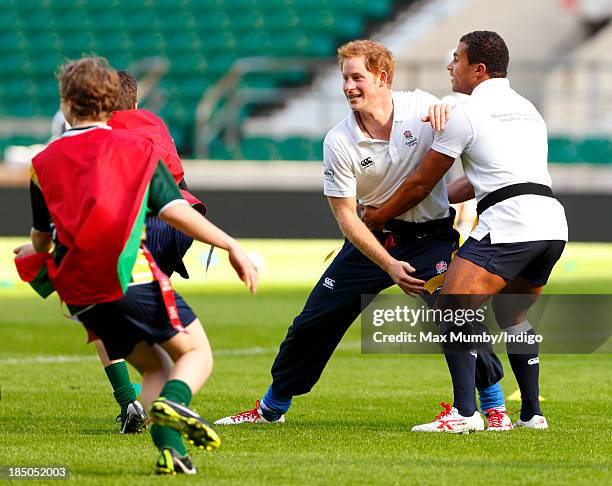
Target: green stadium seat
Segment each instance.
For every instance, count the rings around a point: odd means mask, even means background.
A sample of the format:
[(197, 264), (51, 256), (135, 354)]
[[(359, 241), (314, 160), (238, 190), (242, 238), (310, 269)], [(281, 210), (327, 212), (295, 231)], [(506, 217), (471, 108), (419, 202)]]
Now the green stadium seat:
[(15, 32), (11, 30), (7, 31), (3, 31), (0, 35), (0, 52), (7, 52), (7, 53), (22, 49), (23, 49), (29, 44), (22, 32)]
[(128, 52), (121, 52), (119, 53), (110, 54), (107, 58), (108, 62), (116, 69), (127, 69), (135, 60), (133, 56)]
[(91, 29), (99, 35), (103, 35), (106, 40), (112, 40), (113, 32), (121, 29), (123, 30), (129, 28), (121, 11), (111, 9), (107, 9), (99, 12), (94, 18), (94, 20), (91, 24)]
[(299, 19), (300, 27), (310, 32), (316, 32), (320, 31), (329, 32), (333, 32), (336, 27), (336, 18), (333, 12), (329, 10), (310, 10), (299, 13)]
[(141, 11), (137, 9), (130, 16), (126, 10), (126, 18), (129, 19), (129, 27), (130, 31), (137, 32), (141, 31), (144, 32), (148, 32), (159, 29), (162, 23), (157, 13), (152, 11)]
[(206, 11), (192, 16), (194, 25), (199, 31), (206, 31), (231, 30), (232, 26), (231, 13), (223, 11), (214, 11)]
[(201, 33), (201, 38), (202, 48), (205, 52), (213, 57), (221, 51), (234, 51), (238, 48), (239, 44), (236, 37), (233, 33), (229, 32), (211, 31), (213, 32)]
[[(85, 11), (73, 10), (70, 9), (63, 12), (56, 12), (54, 16), (54, 20), (52, 27), (56, 29), (57, 32), (82, 31), (91, 28), (92, 24), (98, 21), (96, 17), (90, 17)], [(94, 22), (91, 22), (93, 18)]]
[(132, 48), (131, 49), (132, 54), (137, 58), (146, 57), (156, 55), (165, 50), (167, 46), (166, 40), (160, 33), (152, 32), (138, 32), (132, 31), (129, 37)]
[(254, 31), (262, 29), (264, 25), (264, 16), (257, 10), (246, 10), (243, 14), (231, 16), (231, 27), (233, 31), (247, 31), (250, 35)]
[(217, 140), (214, 140), (210, 147), (210, 151), (209, 158), (213, 160), (231, 160), (244, 158), (241, 152), (239, 148), (229, 147)]
[[(21, 24), (22, 29), (27, 32), (36, 32), (40, 30), (54, 25), (54, 16), (49, 11), (38, 8), (34, 8), (30, 9), (25, 9), (20, 12)], [(20, 6), (21, 2), (19, 2)]]
[[(46, 7), (50, 10), (61, 14), (69, 11), (82, 8), (86, 5), (89, 9), (95, 9), (97, 5), (101, 4), (103, 0), (52, 0), (47, 2), (46, 3)], [(112, 0), (105, 0), (104, 3), (104, 8), (107, 9), (112, 5)]]
[(38, 59), (43, 58), (50, 54), (50, 52), (59, 51), (62, 47), (63, 43), (60, 37), (56, 32), (50, 30), (48, 31), (40, 31), (39, 33), (28, 36), (25, 46), (25, 50), (31, 55), (36, 56)]
[(277, 160), (280, 158), (280, 154), (275, 143), (270, 138), (256, 137), (251, 138), (244, 138), (240, 144), (240, 150), (244, 159), (249, 160)]
[(612, 140), (600, 138), (584, 139), (578, 146), (578, 153), (577, 157), (579, 162), (593, 163), (597, 164), (608, 163), (612, 163)]
[(557, 163), (566, 163), (575, 161), (577, 156), (577, 144), (569, 138), (549, 138), (549, 147), (548, 157), (549, 161)]
[(37, 82), (36, 85), (38, 89), (38, 99), (43, 100), (42, 103), (46, 105), (52, 100), (56, 105), (59, 105), (59, 83), (54, 76), (50, 76), (46, 79)]
[(300, 23), (300, 17), (295, 10), (289, 8), (285, 9), (262, 10), (261, 12), (263, 19), (263, 26), (267, 32), (280, 30), (284, 31), (298, 27)]
[(212, 56), (207, 60), (208, 68), (208, 72), (215, 77), (219, 78), (225, 74), (230, 69), (237, 59), (237, 55), (229, 53), (227, 54)]
[(312, 160), (322, 160), (322, 143), (320, 149), (317, 148), (319, 144), (318, 141), (314, 143), (311, 139), (300, 137), (289, 137), (278, 144), (281, 158), (287, 160), (297, 160), (301, 161)]
[(17, 13), (13, 11), (9, 11), (0, 15), (0, 32), (14, 32), (15, 30), (19, 31), (23, 28), (21, 20)]

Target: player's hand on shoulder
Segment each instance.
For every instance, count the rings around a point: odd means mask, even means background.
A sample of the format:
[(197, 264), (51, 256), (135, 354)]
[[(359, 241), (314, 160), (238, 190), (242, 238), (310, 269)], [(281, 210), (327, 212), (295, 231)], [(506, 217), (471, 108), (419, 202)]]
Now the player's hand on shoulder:
[(455, 105), (444, 103), (439, 104), (433, 105), (429, 108), (429, 114), (420, 119), (424, 122), (429, 122), (432, 128), (437, 131), (441, 131), (445, 129), (446, 124)]
[(13, 253), (15, 254), (15, 258), (18, 258), (28, 256), (33, 254), (36, 253), (32, 243), (27, 243), (22, 245), (21, 245), (13, 249)]
[(238, 244), (236, 244), (231, 246), (228, 251), (230, 263), (242, 281), (252, 294), (256, 293), (259, 278), (257, 270), (250, 259)]
[(425, 281), (412, 277), (411, 274), (415, 272), (415, 269), (407, 262), (397, 260), (386, 269), (393, 281), (407, 294), (414, 297), (417, 295), (422, 295), (425, 291), (424, 284), (425, 286)]
[(372, 206), (358, 205), (358, 209), (361, 213), (361, 218), (365, 225), (371, 230), (379, 230), (384, 228), (386, 221), (381, 218), (380, 211), (376, 208)]

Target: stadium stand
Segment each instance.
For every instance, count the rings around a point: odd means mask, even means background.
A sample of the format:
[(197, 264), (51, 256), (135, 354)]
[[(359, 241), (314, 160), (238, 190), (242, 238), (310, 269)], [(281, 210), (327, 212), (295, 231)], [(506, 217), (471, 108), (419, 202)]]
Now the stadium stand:
[[(113, 66), (124, 69), (140, 59), (157, 56), (170, 60), (170, 68), (159, 84), (159, 89), (143, 101), (143, 106), (158, 112), (167, 122), (182, 154), (192, 152), (194, 118), (197, 104), (203, 94), (223, 76), (237, 59), (255, 56), (293, 57), (323, 59), (333, 58), (336, 46), (343, 41), (363, 35), (372, 24), (389, 19), (400, 6), (411, 1), (378, 0), (374, 2), (362, 0), (133, 0), (126, 2), (116, 0), (9, 0), (0, 2), (0, 113), (0, 117), (50, 118), (58, 108), (57, 83), (53, 74), (64, 59), (94, 53), (108, 58)], [(241, 146), (231, 150), (218, 144), (213, 147), (214, 156), (222, 157), (247, 155), (273, 157), (300, 152), (306, 158), (319, 158), (310, 146), (299, 139), (289, 138), (280, 144), (258, 140), (247, 141)], [(305, 72), (293, 69), (287, 72), (255, 73), (241, 80), (240, 88), (274, 89), (282, 86), (302, 84), (308, 80)], [(16, 133), (3, 141), (2, 145), (45, 141)], [(242, 110), (239, 121), (254, 109), (250, 104)]]
[[(511, 73), (513, 86), (538, 104), (543, 97), (541, 85), (552, 59), (556, 61), (560, 50), (580, 43), (583, 37), (583, 29), (579, 18), (561, 9), (557, 0), (546, 0), (535, 3), (528, 0), (501, 3), (493, 10), (486, 0), (463, 0), (449, 1), (440, 0), (418, 5), (376, 35), (397, 54), (397, 65), (394, 85), (396, 89), (413, 89), (418, 86), (442, 97), (449, 94), (449, 79), (444, 67), (448, 61), (447, 57), (461, 34), (484, 26), (502, 33), (511, 47), (512, 65), (516, 67)], [(315, 80), (312, 88), (305, 96), (292, 100), (282, 109), (267, 119), (251, 119), (245, 125), (246, 131), (254, 136), (268, 132), (280, 137), (286, 134), (297, 134), (304, 130), (304, 125), (315, 127), (310, 136), (319, 144), (323, 134), (341, 118), (347, 109), (339, 90), (337, 69), (334, 65), (329, 73), (325, 73)], [(539, 35), (542, 30), (551, 31), (547, 36)], [(547, 15), (553, 9), (557, 10), (558, 15)], [(519, 24), (524, 27), (520, 30), (512, 27)]]
[[(555, 136), (550, 139), (549, 150), (551, 159), (560, 162), (612, 163), (612, 86), (612, 64), (609, 54), (612, 50), (612, 25), (608, 24), (568, 55), (564, 63), (554, 69), (546, 78), (546, 95), (543, 104), (550, 130)], [(612, 5), (608, 16), (612, 17)]]
[[(349, 39), (373, 35), (396, 52), (398, 63), (395, 82), (397, 90), (421, 87), (442, 97), (448, 93), (448, 77), (443, 66), (460, 33), (484, 27), (502, 32), (512, 50), (511, 76), (514, 87), (534, 101), (550, 123), (550, 160), (562, 163), (584, 162), (595, 163), (612, 162), (610, 106), (612, 102), (612, 65), (601, 61), (612, 48), (612, 27), (606, 24), (611, 12), (599, 7), (596, 17), (571, 10), (577, 2), (554, 0), (503, 2), (492, 8), (489, 0), (136, 0), (6, 0), (0, 3), (0, 157), (8, 145), (27, 145), (46, 141), (45, 129), (58, 106), (56, 68), (65, 59), (91, 52), (107, 57), (114, 67), (136, 69), (140, 79), (147, 74), (146, 60), (167, 60), (167, 66), (152, 80), (140, 104), (165, 118), (182, 156), (218, 159), (321, 160), (323, 136), (346, 112), (335, 60), (335, 47)], [(258, 59), (245, 71), (236, 69), (238, 59)], [(210, 113), (200, 121), (198, 107), (211, 100)], [(285, 65), (267, 69), (263, 60), (286, 60)], [(225, 89), (224, 96), (214, 97), (214, 92)], [(237, 75), (228, 78), (232, 66)], [(27, 119), (29, 124), (13, 122)]]

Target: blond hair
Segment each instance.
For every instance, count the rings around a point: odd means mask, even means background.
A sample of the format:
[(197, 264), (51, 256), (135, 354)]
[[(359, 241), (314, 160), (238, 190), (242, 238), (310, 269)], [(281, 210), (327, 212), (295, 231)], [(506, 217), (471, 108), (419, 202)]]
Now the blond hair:
[(356, 40), (346, 43), (337, 49), (338, 61), (341, 68), (345, 59), (347, 59), (364, 56), (365, 62), (365, 66), (368, 71), (378, 76), (384, 70), (387, 74), (387, 85), (391, 87), (393, 79), (395, 60), (393, 54), (382, 44), (376, 41), (361, 39), (363, 40)]

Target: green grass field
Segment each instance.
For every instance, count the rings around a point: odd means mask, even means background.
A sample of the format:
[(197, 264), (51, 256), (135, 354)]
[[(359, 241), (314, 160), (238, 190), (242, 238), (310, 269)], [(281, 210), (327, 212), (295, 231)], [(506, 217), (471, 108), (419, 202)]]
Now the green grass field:
[[(216, 453), (193, 452), (192, 457), (201, 474), (195, 478), (175, 478), (182, 483), (247, 484), (609, 484), (612, 451), (610, 407), (612, 369), (609, 355), (559, 355), (542, 357), (541, 371), (542, 405), (552, 428), (544, 432), (517, 430), (501, 434), (412, 434), (411, 425), (430, 420), (439, 411), (438, 402), (451, 400), (450, 379), (442, 356), (367, 356), (360, 353), (358, 322), (346, 336), (317, 386), (309, 395), (296, 398), (285, 425), (218, 428), (224, 444)], [(80, 484), (154, 484), (173, 480), (152, 476), (156, 452), (148, 436), (120, 436), (114, 418), (118, 411), (104, 373), (79, 324), (63, 318), (56, 296), (44, 301), (16, 279), (9, 251), (20, 239), (0, 239), (0, 465), (69, 465), (72, 479)], [(273, 242), (251, 240), (244, 242), (247, 249), (260, 253), (266, 263), (258, 296), (251, 297), (232, 276), (222, 254), (204, 279), (202, 263), (207, 248), (197, 245), (190, 252), (187, 264), (195, 278), (190, 283), (178, 279), (175, 283), (204, 324), (216, 354), (214, 375), (193, 401), (193, 407), (209, 420), (250, 408), (265, 391), (270, 381), (269, 369), (277, 349), (294, 315), (301, 309), (309, 289), (324, 267), (324, 257), (340, 243), (335, 241)], [(556, 293), (612, 293), (612, 246), (571, 244), (555, 271), (549, 290)], [(508, 375), (502, 383), (507, 396), (518, 388), (504, 357)], [(511, 411), (519, 408), (519, 402), (507, 402)]]

